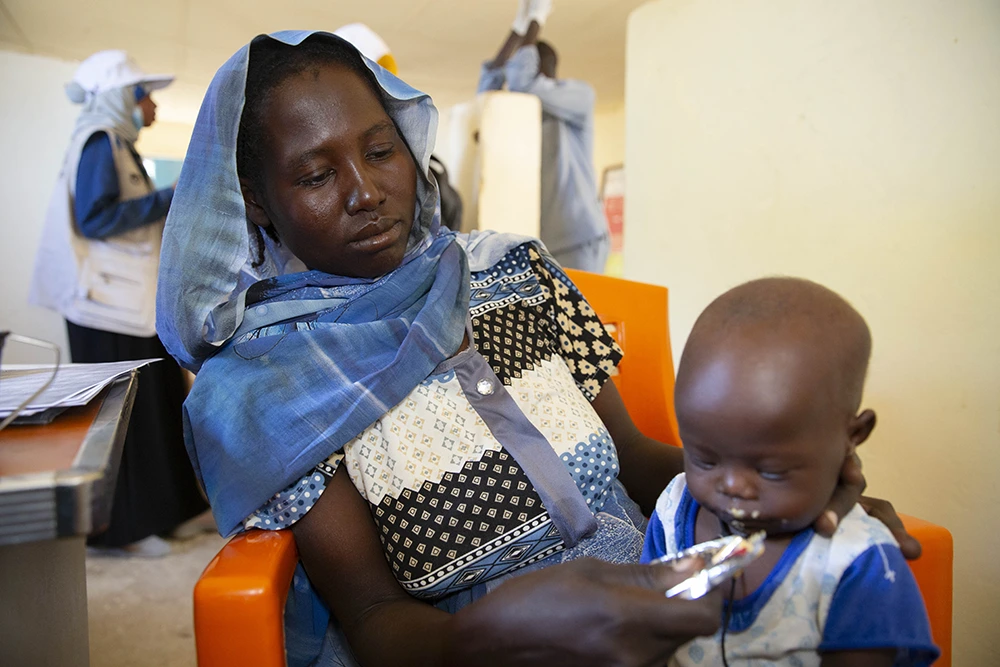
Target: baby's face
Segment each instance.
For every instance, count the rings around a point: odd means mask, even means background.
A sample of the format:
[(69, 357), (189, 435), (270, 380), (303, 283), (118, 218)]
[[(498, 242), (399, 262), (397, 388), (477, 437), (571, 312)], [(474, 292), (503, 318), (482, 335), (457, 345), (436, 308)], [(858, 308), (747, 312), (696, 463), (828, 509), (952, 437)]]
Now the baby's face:
[(678, 417), (684, 449), (687, 484), (694, 498), (737, 532), (748, 533), (763, 529), (770, 535), (794, 532), (810, 526), (825, 508), (835, 488), (844, 459), (852, 450), (849, 435), (850, 414), (845, 416), (808, 365), (803, 366), (793, 349), (774, 356), (743, 349), (707, 358), (678, 388), (676, 399)]

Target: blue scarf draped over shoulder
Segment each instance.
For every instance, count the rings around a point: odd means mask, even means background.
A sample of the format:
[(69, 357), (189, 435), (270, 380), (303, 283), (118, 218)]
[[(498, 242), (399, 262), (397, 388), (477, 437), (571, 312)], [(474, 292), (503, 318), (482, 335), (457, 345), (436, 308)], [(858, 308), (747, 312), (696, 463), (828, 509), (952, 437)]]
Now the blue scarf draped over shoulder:
[[(203, 481), (221, 531), (228, 535), (237, 531), (243, 519), (267, 499), (347, 443), (403, 399), (442, 361), (452, 355), (461, 344), (469, 299), (469, 278), (465, 253), (450, 234), (442, 234), (421, 255), (381, 279), (349, 289), (337, 284), (339, 278), (314, 271), (267, 280), (248, 294), (244, 325), (249, 329), (204, 363), (185, 405), (186, 437), (196, 470)], [(281, 309), (319, 300), (328, 301), (329, 307), (272, 325), (256, 326), (282, 314)]]

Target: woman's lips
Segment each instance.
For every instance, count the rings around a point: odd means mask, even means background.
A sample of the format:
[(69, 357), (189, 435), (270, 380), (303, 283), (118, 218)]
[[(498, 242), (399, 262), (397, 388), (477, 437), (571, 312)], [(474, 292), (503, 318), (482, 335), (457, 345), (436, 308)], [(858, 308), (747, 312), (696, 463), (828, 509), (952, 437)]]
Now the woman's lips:
[(384, 221), (380, 220), (363, 228), (358, 238), (350, 243), (354, 248), (363, 252), (377, 252), (393, 245), (398, 241), (402, 225), (400, 220), (390, 220)]

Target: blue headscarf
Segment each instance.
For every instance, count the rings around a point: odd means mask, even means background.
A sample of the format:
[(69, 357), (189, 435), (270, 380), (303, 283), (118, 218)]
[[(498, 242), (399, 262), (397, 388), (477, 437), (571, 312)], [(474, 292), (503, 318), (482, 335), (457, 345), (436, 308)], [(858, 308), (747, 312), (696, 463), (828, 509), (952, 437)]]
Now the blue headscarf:
[[(439, 225), (436, 188), (426, 174), (438, 117), (430, 98), (365, 58), (383, 91), (384, 104), (403, 135), (418, 165), (416, 217), (401, 266), (376, 279), (351, 278), (310, 271), (284, 247), (263, 235), (263, 263), (255, 267), (258, 239), (249, 226), (236, 169), (236, 146), (250, 52), (248, 44), (221, 67), (205, 95), (164, 231), (157, 300), (157, 328), (165, 347), (183, 366), (199, 374), (185, 404), (185, 441), (194, 466), (207, 492), (221, 533), (235, 534), (244, 519), (270, 497), (343, 446), (407, 396), (442, 361), (453, 355), (461, 343), (469, 304), (469, 265), (466, 248), (476, 249), (477, 263), (494, 260), (525, 238), (485, 234), (460, 242)], [(257, 37), (297, 45), (312, 34), (343, 41), (331, 34), (297, 31)]]

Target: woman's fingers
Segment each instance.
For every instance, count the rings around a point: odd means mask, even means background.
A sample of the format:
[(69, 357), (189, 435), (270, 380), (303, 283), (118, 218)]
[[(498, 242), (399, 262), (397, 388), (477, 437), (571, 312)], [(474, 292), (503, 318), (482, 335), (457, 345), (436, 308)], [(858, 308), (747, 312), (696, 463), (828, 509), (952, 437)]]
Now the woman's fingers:
[(713, 635), (720, 627), (722, 615), (722, 598), (721, 589), (717, 589), (696, 600), (686, 600), (678, 598), (667, 598), (645, 594), (642, 603), (635, 604), (637, 622), (649, 630), (651, 634), (662, 639), (674, 641), (673, 648), (677, 647), (694, 637)]
[(717, 590), (698, 600), (687, 600), (665, 597), (665, 592), (696, 572), (703, 564), (700, 558), (690, 557), (683, 561), (651, 565), (629, 565), (603, 569), (599, 578), (603, 583), (613, 586), (613, 590), (627, 596), (622, 601), (633, 621), (656, 637), (677, 639), (681, 643), (693, 637), (714, 634), (719, 628), (722, 606), (721, 595)]
[(845, 459), (835, 491), (825, 510), (814, 523), (815, 530), (820, 534), (828, 537), (833, 535), (840, 521), (859, 501), (866, 486), (866, 482), (862, 470), (860, 459), (856, 453)]
[(901, 520), (890, 502), (883, 500), (861, 496), (866, 486), (866, 482), (862, 470), (861, 461), (856, 453), (845, 460), (835, 492), (823, 514), (814, 523), (815, 530), (822, 535), (832, 536), (839, 522), (856, 503), (860, 503), (867, 513), (885, 524), (900, 545), (900, 550), (907, 559), (915, 559), (920, 556), (922, 549), (920, 543), (907, 532)]
[(860, 497), (859, 502), (868, 514), (885, 524), (899, 544), (901, 551), (905, 558), (912, 560), (918, 558), (922, 552), (921, 544), (907, 532), (903, 523), (891, 503), (885, 500), (867, 497)]
[(690, 574), (699, 564), (691, 562), (677, 568), (666, 565), (616, 565), (592, 559), (582, 559), (511, 579), (484, 597), (453, 615), (454, 638), (449, 664), (496, 666), (514, 663), (542, 667), (609, 667), (639, 667), (664, 664), (677, 648), (695, 636), (713, 634), (720, 624), (722, 599), (717, 592), (695, 602), (665, 598), (664, 591)]
[(702, 560), (696, 556), (691, 556), (682, 560), (665, 563), (646, 565), (621, 565), (610, 568), (600, 561), (593, 561), (589, 564), (595, 571), (594, 577), (602, 583), (642, 588), (663, 593), (688, 577), (699, 569), (702, 565)]

